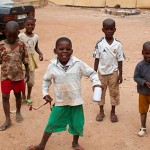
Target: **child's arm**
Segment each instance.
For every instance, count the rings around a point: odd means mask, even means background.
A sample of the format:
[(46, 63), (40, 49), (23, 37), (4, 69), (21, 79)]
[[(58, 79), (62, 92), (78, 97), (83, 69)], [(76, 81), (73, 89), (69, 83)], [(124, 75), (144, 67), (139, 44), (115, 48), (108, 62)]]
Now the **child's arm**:
[(38, 46), (38, 40), (35, 46), (35, 50), (39, 55), (39, 60), (42, 61), (43, 61), (43, 55)]
[(122, 61), (118, 61), (118, 68), (119, 72), (118, 79), (119, 84), (121, 84), (123, 80), (122, 77), (122, 63), (123, 65)]
[(25, 75), (26, 81), (27, 82), (28, 82), (30, 78), (29, 73), (29, 68), (28, 64), (24, 64), (26, 71)]
[(53, 100), (51, 96), (49, 94), (49, 88), (52, 83), (51, 79), (52, 81), (51, 69), (52, 71), (52, 67), (51, 63), (48, 67), (47, 71), (44, 76), (43, 78), (42, 89), (43, 99), (44, 99), (49, 102), (51, 102)]
[(146, 85), (149, 89), (150, 87), (150, 82), (148, 82), (142, 78), (142, 74), (141, 70), (142, 70), (141, 66), (138, 64), (135, 69), (134, 74), (134, 81), (138, 84), (142, 86)]
[(95, 58), (94, 66), (94, 70), (97, 72), (99, 61), (99, 59), (97, 58)]

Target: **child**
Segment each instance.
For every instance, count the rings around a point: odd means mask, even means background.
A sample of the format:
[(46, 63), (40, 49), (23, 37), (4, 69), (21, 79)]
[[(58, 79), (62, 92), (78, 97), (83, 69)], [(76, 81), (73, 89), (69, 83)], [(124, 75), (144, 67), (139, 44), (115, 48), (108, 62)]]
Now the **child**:
[[(38, 39), (39, 39), (38, 35), (34, 34), (33, 32), (35, 27), (35, 23), (36, 21), (32, 16), (28, 16), (25, 20), (25, 32), (19, 34), (19, 38), (24, 42), (27, 47), (27, 49), (29, 57), (29, 69), (30, 79), (27, 83), (28, 92), (27, 95), (27, 102), (32, 102), (31, 97), (32, 88), (34, 84), (35, 72), (36, 67), (37, 69), (37, 63), (36, 63), (34, 55), (35, 51), (39, 54), (39, 60), (42, 61), (43, 59), (43, 55), (41, 51), (39, 50), (38, 43)], [(26, 97), (25, 92), (22, 92), (23, 96), (22, 94), (22, 98), (25, 102), (26, 101)]]
[(118, 118), (116, 114), (115, 113), (115, 109), (116, 105), (118, 105), (120, 101), (119, 98), (119, 84), (122, 83), (122, 62), (124, 59), (124, 55), (122, 50), (122, 46), (120, 42), (116, 40), (113, 36), (116, 30), (115, 23), (116, 22), (112, 19), (105, 19), (103, 22), (103, 26), (102, 31), (104, 32), (105, 36), (98, 41), (95, 47), (95, 52), (94, 50), (93, 56), (95, 59), (94, 66), (94, 70), (96, 71), (98, 70), (100, 81), (101, 79), (103, 90), (101, 100), (99, 104), (100, 108), (100, 111), (96, 118), (97, 121), (103, 121), (105, 115), (104, 111), (105, 97), (107, 87), (108, 85), (110, 95), (110, 99), (112, 107), (110, 115), (111, 122), (118, 122)]
[(22, 68), (22, 63), (24, 64), (26, 69), (26, 73), (25, 75), (27, 79), (27, 81), (29, 80), (28, 61), (28, 56), (26, 48), (24, 44), (24, 43), (19, 40), (18, 41), (19, 26), (16, 22), (12, 21), (11, 21), (6, 24), (5, 35), (6, 33), (6, 40), (0, 42), (0, 53), (1, 73), (1, 83), (2, 99), (4, 112), (6, 117), (6, 121), (0, 127), (0, 131), (3, 131), (10, 127), (12, 124), (10, 117), (10, 106), (9, 101), (10, 95), (10, 91), (13, 90), (16, 98), (16, 120), (18, 123), (22, 122), (23, 118), (20, 111), (21, 107), (21, 91), (25, 91), (24, 76)]
[(90, 78), (90, 79), (93, 83), (93, 87), (99, 86), (99, 88), (101, 84), (97, 75), (95, 71), (86, 64), (80, 60), (75, 57), (72, 56), (73, 51), (72, 46), (71, 40), (65, 37), (61, 37), (56, 41), (56, 45), (54, 51), (54, 52), (57, 56), (57, 58), (52, 60), (45, 75), (44, 74), (43, 87), (43, 95), (44, 99), (48, 102), (50, 102), (54, 99), (48, 94), (49, 88), (53, 81), (54, 85), (55, 101), (55, 105), (53, 108), (51, 113), (42, 139), (40, 144), (36, 146), (32, 146), (27, 149), (32, 150), (44, 150), (47, 142), (52, 133), (64, 131), (66, 130), (66, 126), (69, 125), (69, 133), (73, 135), (73, 139), (72, 146), (75, 150), (83, 150), (83, 148), (79, 145), (78, 141), (79, 137), (83, 135), (84, 116), (83, 109), (83, 100), (81, 96), (81, 80), (82, 76), (85, 76)]
[(136, 69), (135, 67), (134, 78), (135, 82), (137, 82), (137, 90), (139, 94), (139, 111), (141, 115), (141, 128), (139, 132), (138, 131), (138, 136), (144, 136), (146, 132), (146, 123), (147, 113), (149, 108), (150, 100), (150, 41), (143, 43), (143, 48), (142, 52), (144, 60), (143, 60), (137, 64)]

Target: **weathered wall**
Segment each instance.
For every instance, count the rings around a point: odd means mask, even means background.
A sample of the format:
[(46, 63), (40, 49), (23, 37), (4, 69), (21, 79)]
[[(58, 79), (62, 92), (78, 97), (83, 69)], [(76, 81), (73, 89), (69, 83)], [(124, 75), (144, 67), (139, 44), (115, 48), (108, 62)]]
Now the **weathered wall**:
[(150, 8), (150, 0), (137, 0), (137, 7), (142, 8)]
[(67, 5), (80, 6), (84, 6), (99, 7), (105, 7), (106, 5), (110, 7), (114, 7), (116, 4), (120, 4), (122, 8), (137, 8), (135, 7), (142, 8), (150, 8), (150, 0), (49, 0), (49, 1), (59, 5)]
[(114, 7), (116, 4), (120, 4), (122, 8), (135, 8), (136, 6), (136, 1), (138, 0), (106, 0), (106, 5), (110, 7)]

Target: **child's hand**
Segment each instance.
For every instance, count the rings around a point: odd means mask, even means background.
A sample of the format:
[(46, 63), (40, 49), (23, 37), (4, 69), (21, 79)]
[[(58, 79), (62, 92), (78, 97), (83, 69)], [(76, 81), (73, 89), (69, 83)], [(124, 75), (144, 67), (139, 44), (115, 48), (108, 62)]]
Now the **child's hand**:
[(119, 75), (118, 78), (118, 82), (120, 85), (123, 81), (122, 75)]
[(26, 71), (25, 76), (26, 82), (28, 82), (30, 78), (29, 73), (30, 72)]
[(39, 54), (39, 60), (42, 61), (43, 61), (43, 55), (41, 54)]
[(150, 87), (150, 82), (145, 82), (145, 84), (149, 89)]
[(47, 102), (51, 103), (51, 102), (53, 99), (50, 95), (46, 95), (44, 98)]

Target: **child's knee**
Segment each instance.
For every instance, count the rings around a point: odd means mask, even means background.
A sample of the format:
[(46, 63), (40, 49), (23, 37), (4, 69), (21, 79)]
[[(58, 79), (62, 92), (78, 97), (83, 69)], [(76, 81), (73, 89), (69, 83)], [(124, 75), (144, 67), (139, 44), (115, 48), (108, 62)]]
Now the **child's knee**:
[(9, 94), (2, 94), (3, 103), (4, 102), (5, 102), (9, 100)]

